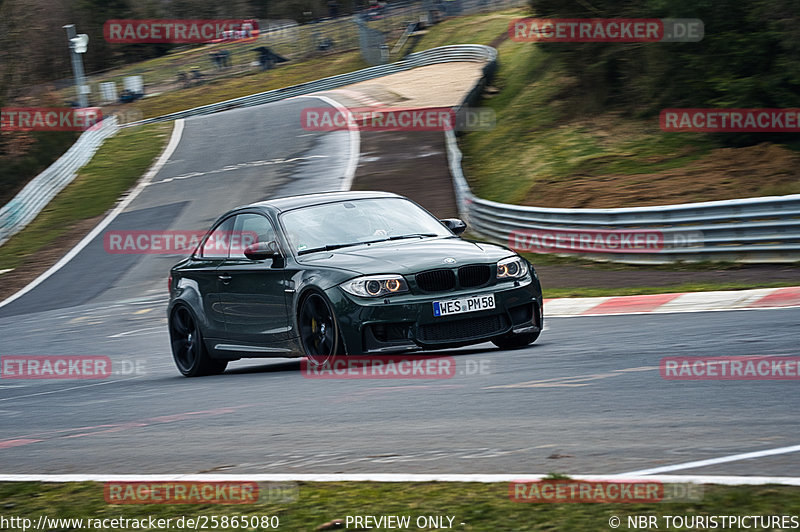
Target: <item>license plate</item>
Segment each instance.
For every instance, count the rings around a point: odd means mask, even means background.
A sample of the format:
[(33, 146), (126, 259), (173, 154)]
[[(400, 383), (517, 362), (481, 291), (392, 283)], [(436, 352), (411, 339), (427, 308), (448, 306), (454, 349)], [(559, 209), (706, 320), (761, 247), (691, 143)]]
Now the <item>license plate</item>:
[(478, 296), (467, 298), (433, 302), (433, 311), (435, 317), (472, 312), (490, 309), (495, 309), (495, 295), (486, 295), (484, 296)]

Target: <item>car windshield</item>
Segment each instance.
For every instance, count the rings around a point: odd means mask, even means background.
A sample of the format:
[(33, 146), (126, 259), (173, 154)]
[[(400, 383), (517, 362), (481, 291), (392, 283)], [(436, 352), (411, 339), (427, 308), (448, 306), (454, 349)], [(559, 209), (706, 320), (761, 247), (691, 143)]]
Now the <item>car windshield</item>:
[(346, 201), (306, 207), (290, 211), (282, 215), (281, 219), (291, 246), (300, 254), (315, 251), (388, 240), (398, 240), (404, 238), (443, 237), (453, 235), (438, 220), (412, 202), (399, 198), (383, 198)]

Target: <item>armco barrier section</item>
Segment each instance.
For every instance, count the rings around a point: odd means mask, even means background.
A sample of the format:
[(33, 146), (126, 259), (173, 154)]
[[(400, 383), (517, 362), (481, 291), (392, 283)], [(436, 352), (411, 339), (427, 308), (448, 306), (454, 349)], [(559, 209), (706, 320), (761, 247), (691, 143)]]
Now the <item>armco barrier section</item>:
[[(659, 249), (633, 253), (610, 249), (594, 253), (580, 253), (582, 257), (630, 263), (656, 263), (715, 260), (750, 262), (791, 262), (800, 260), (800, 195), (741, 199), (666, 206), (608, 209), (557, 209), (501, 204), (476, 197), (470, 189), (461, 169), (461, 155), (454, 132), (446, 131), (448, 158), (459, 210), (474, 232), (495, 241), (523, 249), (531, 244), (523, 236), (533, 231), (547, 234), (614, 231), (624, 233), (647, 231), (661, 234)], [(331, 89), (437, 63), (464, 61), (487, 62), (483, 77), (465, 99), (464, 105), (477, 103), (482, 89), (497, 67), (497, 52), (493, 48), (480, 45), (455, 45), (436, 48), (411, 54), (401, 61), (217, 103), (128, 124), (124, 126), (165, 121), (209, 114), (233, 108), (252, 106)], [(73, 179), (77, 170), (88, 161), (104, 139), (114, 134), (119, 127), (114, 119), (106, 119), (98, 130), (85, 132), (74, 146), (60, 159), (31, 182), (8, 204), (0, 210), (0, 244), (31, 221), (50, 200)], [(552, 252), (570, 253), (575, 250), (551, 239), (549, 246)]]
[(84, 132), (67, 152), (25, 186), (16, 196), (0, 209), (0, 246), (31, 222), (56, 195), (75, 179), (78, 170), (90, 160), (105, 139), (115, 134), (119, 129), (116, 117), (108, 117), (92, 128)]
[(381, 77), (419, 67), (441, 63), (469, 61), (478, 62), (489, 62), (496, 61), (497, 51), (493, 48), (481, 45), (454, 45), (434, 48), (410, 54), (400, 61), (388, 64), (371, 67), (356, 71), (296, 85), (237, 98), (126, 124), (123, 127), (206, 115), (230, 109), (259, 105), (317, 92), (335, 89), (348, 85)]
[[(662, 264), (681, 261), (786, 262), (800, 261), (800, 194), (647, 207), (600, 209), (577, 209), (532, 207), (498, 203), (476, 197), (471, 191), (461, 166), (462, 155), (454, 131), (445, 131), (448, 160), (459, 212), (474, 234), (521, 251), (545, 250), (550, 253), (614, 262)], [(484, 67), (484, 76), (462, 102), (462, 106), (473, 106), (478, 104), (482, 90), (497, 68), (496, 56)], [(619, 243), (625, 238), (629, 243), (638, 236), (642, 238), (653, 237), (657, 244), (634, 252)], [(605, 245), (602, 250), (592, 244), (592, 238), (599, 236)], [(589, 243), (579, 243), (582, 236)]]
[(73, 146), (59, 159), (35, 178), (7, 204), (0, 209), (0, 245), (31, 222), (51, 199), (74, 179), (78, 169), (88, 162), (104, 140), (117, 132), (120, 128), (210, 114), (234, 108), (253, 106), (340, 87), (423, 66), (447, 62), (472, 61), (476, 62), (495, 61), (497, 52), (493, 48), (480, 45), (456, 45), (435, 48), (408, 55), (404, 60), (288, 87), (251, 95), (126, 124), (120, 127), (115, 117), (104, 119), (100, 128), (85, 132)]

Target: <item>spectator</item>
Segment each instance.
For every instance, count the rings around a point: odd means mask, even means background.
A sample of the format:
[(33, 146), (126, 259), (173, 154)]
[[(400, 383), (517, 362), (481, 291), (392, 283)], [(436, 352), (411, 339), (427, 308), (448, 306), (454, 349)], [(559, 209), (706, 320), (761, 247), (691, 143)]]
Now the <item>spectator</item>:
[(339, 17), (339, 4), (337, 0), (328, 0), (327, 4), (329, 17), (333, 19)]
[(188, 86), (189, 80), (189, 79), (187, 75), (184, 71), (180, 70), (179, 70), (177, 74), (177, 79), (179, 84), (184, 88)]

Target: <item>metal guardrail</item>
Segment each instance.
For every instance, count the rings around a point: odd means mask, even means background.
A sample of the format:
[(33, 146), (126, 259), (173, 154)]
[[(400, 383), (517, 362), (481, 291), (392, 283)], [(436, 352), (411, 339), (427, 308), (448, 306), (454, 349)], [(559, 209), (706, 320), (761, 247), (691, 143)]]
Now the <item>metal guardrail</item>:
[[(461, 168), (461, 155), (454, 132), (446, 131), (448, 158), (459, 210), (474, 232), (493, 240), (519, 248), (515, 240), (520, 234), (522, 244), (531, 232), (568, 233), (614, 232), (627, 233), (646, 231), (661, 234), (659, 249), (648, 252), (625, 253), (620, 250), (607, 250), (602, 253), (580, 253), (585, 257), (611, 261), (641, 263), (660, 263), (680, 261), (726, 260), (746, 262), (787, 262), (800, 260), (800, 195), (742, 199), (666, 206), (612, 209), (556, 209), (502, 204), (478, 198), (472, 193)], [(437, 63), (460, 61), (487, 62), (482, 78), (465, 99), (463, 105), (476, 103), (483, 88), (497, 67), (497, 51), (483, 45), (456, 45), (436, 48), (411, 54), (401, 61), (217, 103), (128, 124), (123, 127), (209, 114), (233, 108), (252, 106), (331, 89)], [(65, 155), (31, 182), (8, 204), (0, 210), (0, 244), (31, 221), (51, 199), (73, 179), (77, 170), (89, 160), (104, 139), (114, 134), (119, 128), (115, 119), (106, 119), (98, 130), (86, 132)], [(573, 253), (573, 248), (557, 243), (552, 246), (554, 252)]]
[(26, 185), (16, 196), (0, 209), (0, 246), (31, 222), (56, 195), (75, 179), (77, 171), (89, 161), (105, 139), (115, 134), (120, 129), (115, 116), (103, 120), (96, 126), (84, 132), (65, 154)]
[(422, 66), (455, 61), (495, 61), (497, 52), (493, 48), (479, 45), (456, 45), (435, 48), (411, 54), (401, 61), (279, 89), (269, 91), (130, 123), (120, 126), (116, 117), (105, 118), (99, 128), (84, 132), (75, 144), (59, 159), (25, 186), (12, 200), (0, 209), (0, 245), (31, 222), (47, 204), (54, 197), (75, 178), (77, 170), (88, 162), (105, 139), (115, 134), (120, 128), (210, 114), (234, 108), (253, 106), (311, 93), (338, 88), (347, 85), (384, 76)]
[(356, 71), (296, 85), (237, 98), (126, 124), (121, 127), (126, 127), (205, 115), (236, 108), (254, 106), (321, 91), (330, 90), (423, 66), (446, 62), (465, 61), (488, 62), (496, 60), (497, 51), (490, 47), (481, 45), (455, 45), (434, 48), (410, 54), (400, 61), (388, 64), (371, 67)]
[[(682, 261), (789, 262), (800, 261), (800, 194), (648, 207), (602, 209), (575, 209), (534, 207), (503, 204), (479, 198), (472, 193), (461, 166), (462, 155), (454, 131), (445, 131), (449, 165), (460, 215), (467, 221), (472, 232), (485, 238), (522, 251), (543, 252), (614, 262), (659, 264)], [(497, 66), (495, 56), (484, 69), (484, 75), (464, 100), (462, 106), (477, 104), (483, 88), (490, 79)], [(635, 251), (620, 245), (610, 248), (608, 243), (619, 244), (621, 238), (627, 238), (629, 243), (637, 236), (653, 238), (653, 245), (644, 245)], [(604, 245), (602, 249), (594, 245), (592, 239), (599, 236)]]

